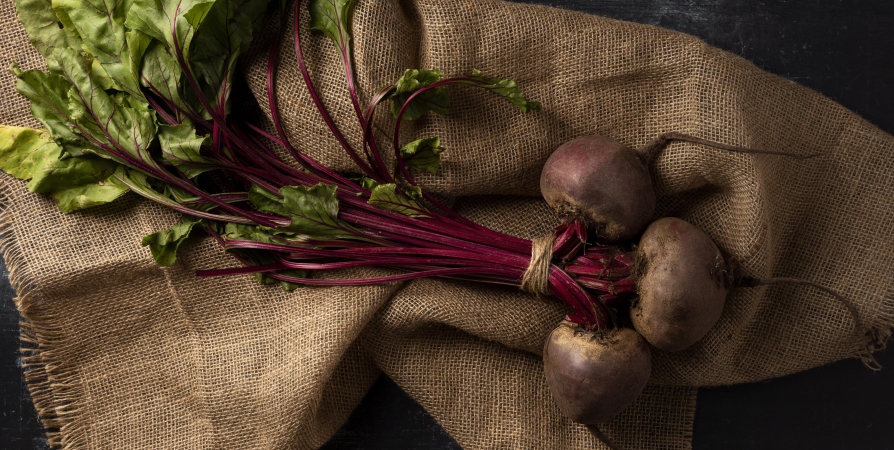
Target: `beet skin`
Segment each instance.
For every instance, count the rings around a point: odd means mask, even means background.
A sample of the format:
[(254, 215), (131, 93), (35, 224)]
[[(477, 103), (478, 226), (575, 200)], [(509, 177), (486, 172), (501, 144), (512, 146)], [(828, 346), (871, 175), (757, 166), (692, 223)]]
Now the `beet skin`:
[(694, 226), (680, 219), (668, 217), (653, 222), (644, 232), (637, 249), (638, 266), (641, 266), (637, 287), (639, 299), (635, 301), (630, 311), (632, 325), (650, 344), (663, 351), (677, 351), (687, 348), (703, 337), (720, 318), (728, 291), (727, 266), (718, 248), (706, 234)]
[(591, 425), (607, 421), (631, 404), (643, 390), (651, 373), (651, 355), (646, 341), (634, 330), (627, 328), (591, 332), (574, 323), (564, 321), (552, 331), (544, 346), (544, 367), (547, 383), (553, 398), (562, 412), (574, 422)]
[(540, 182), (541, 193), (559, 216), (582, 221), (606, 242), (622, 242), (636, 238), (653, 218), (656, 200), (650, 174), (637, 153), (619, 142), (603, 136), (582, 136), (567, 142), (556, 149), (548, 159), (542, 170)]

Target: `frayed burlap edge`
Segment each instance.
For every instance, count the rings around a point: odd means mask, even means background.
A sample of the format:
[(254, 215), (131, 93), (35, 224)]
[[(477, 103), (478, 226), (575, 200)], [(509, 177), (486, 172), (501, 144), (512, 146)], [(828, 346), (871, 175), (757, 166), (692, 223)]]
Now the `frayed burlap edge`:
[(9, 275), (9, 281), (16, 294), (14, 301), (22, 318), (20, 322), (21, 336), (21, 358), (25, 381), (40, 420), (44, 426), (49, 444), (52, 448), (73, 449), (86, 447), (86, 436), (82, 416), (79, 412), (83, 401), (83, 389), (79, 382), (75, 367), (70, 364), (63, 347), (64, 337), (59, 318), (43, 309), (41, 305), (45, 300), (31, 274), (27, 259), (15, 239), (12, 220), (7, 210), (10, 206), (10, 185), (21, 182), (5, 174), (0, 174), (0, 247)]
[(860, 344), (864, 344), (856, 349), (851, 356), (862, 361), (864, 365), (875, 370), (882, 367), (873, 367), (873, 363), (877, 364), (873, 356), (876, 353), (885, 350), (894, 332), (894, 286), (892, 286), (881, 303), (877, 315), (878, 319), (865, 326), (866, 332), (864, 339)]

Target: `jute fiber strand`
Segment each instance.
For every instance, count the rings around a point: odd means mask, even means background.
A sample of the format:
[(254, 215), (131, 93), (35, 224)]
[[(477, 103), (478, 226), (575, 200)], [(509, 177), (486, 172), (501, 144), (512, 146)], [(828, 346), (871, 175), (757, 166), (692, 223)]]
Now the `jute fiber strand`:
[[(47, 199), (27, 192), (22, 182), (2, 177), (3, 253), (19, 296), (28, 384), (54, 445), (70, 448), (210, 448), (307, 449), (319, 447), (338, 429), (382, 370), (425, 407), (465, 449), (493, 448), (600, 449), (585, 429), (564, 419), (549, 397), (539, 357), (545, 337), (566, 312), (557, 302), (509, 288), (431, 279), (364, 287), (312, 287), (287, 293), (244, 276), (197, 279), (193, 270), (235, 266), (210, 239), (192, 239), (183, 246), (176, 266), (157, 268), (139, 238), (174, 224), (176, 215), (130, 194), (112, 205), (64, 216)], [(557, 224), (538, 194), (539, 169), (555, 146), (575, 136), (598, 133), (638, 147), (665, 131), (678, 131), (731, 144), (805, 154), (823, 151), (823, 156), (807, 160), (732, 154), (691, 144), (673, 143), (651, 163), (659, 196), (659, 216), (675, 215), (702, 227), (749, 276), (786, 276), (813, 280), (846, 293), (875, 341), (885, 341), (893, 323), (894, 139), (828, 99), (682, 34), (550, 8), (489, 1), (360, 1), (354, 20), (355, 65), (361, 98), (396, 79), (406, 68), (437, 68), (449, 75), (468, 74), (473, 68), (516, 80), (530, 99), (542, 102), (545, 110), (525, 115), (490, 95), (466, 87), (450, 88), (451, 114), (424, 118), (405, 128), (402, 141), (438, 135), (446, 147), (441, 174), (419, 180), (474, 220), (518, 237), (537, 238)], [(780, 376), (858, 354), (865, 344), (854, 337), (848, 311), (824, 293), (800, 286), (773, 286), (733, 292), (719, 324), (697, 346), (676, 355), (655, 351), (652, 382), (633, 406), (603, 427), (606, 434), (627, 449), (689, 449), (697, 386), (745, 382)], [(301, 81), (290, 38), (277, 73), (278, 96), (287, 131), (296, 146), (328, 165), (347, 170), (350, 163), (319, 118)], [(325, 39), (303, 33), (309, 70), (332, 116), (354, 144), (360, 140), (335, 51)], [(15, 59), (26, 69), (43, 65), (13, 17), (11, 0), (3, 0), (2, 66)], [(3, 124), (35, 126), (6, 73), (2, 73)], [(243, 64), (253, 95), (265, 101), (263, 38)], [(370, 269), (326, 273), (330, 277), (377, 276), (389, 271)], [(383, 113), (378, 124), (387, 132), (391, 123)]]

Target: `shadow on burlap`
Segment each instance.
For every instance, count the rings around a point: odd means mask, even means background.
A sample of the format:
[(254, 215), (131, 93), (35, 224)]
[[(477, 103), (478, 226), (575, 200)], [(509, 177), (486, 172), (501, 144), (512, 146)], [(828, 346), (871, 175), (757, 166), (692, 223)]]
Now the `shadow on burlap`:
[[(235, 266), (208, 238), (188, 241), (176, 266), (157, 268), (139, 238), (173, 224), (177, 215), (130, 195), (115, 204), (64, 216), (47, 199), (27, 193), (21, 182), (2, 177), (3, 250), (23, 315), (28, 385), (54, 444), (73, 448), (263, 448), (316, 448), (337, 430), (382, 370), (425, 407), (464, 448), (600, 448), (584, 429), (563, 418), (548, 396), (539, 355), (544, 338), (565, 312), (560, 305), (507, 288), (433, 280), (365, 287), (305, 288), (289, 293), (255, 283), (251, 277), (194, 278), (193, 270)], [(517, 236), (535, 238), (556, 224), (538, 194), (539, 169), (554, 147), (575, 136), (601, 133), (636, 147), (667, 131), (679, 131), (731, 144), (803, 154), (826, 152), (822, 157), (800, 161), (771, 156), (736, 155), (691, 144), (673, 143), (653, 163), (661, 216), (679, 216), (701, 227), (752, 276), (787, 276), (813, 280), (846, 293), (877, 340), (887, 339), (893, 321), (894, 139), (828, 99), (690, 37), (661, 29), (549, 8), (492, 1), (360, 1), (354, 20), (355, 61), (361, 98), (396, 79), (407, 68), (437, 68), (449, 75), (468, 74), (473, 68), (516, 80), (530, 99), (542, 102), (545, 110), (525, 115), (494, 97), (467, 87), (450, 88), (451, 114), (424, 118), (404, 128), (402, 141), (438, 135), (446, 147), (440, 175), (419, 177), (435, 193), (456, 199), (457, 209), (476, 221)], [(697, 345), (676, 355), (655, 351), (651, 384), (632, 407), (603, 428), (626, 449), (689, 449), (696, 387), (755, 381), (788, 374), (859, 354), (849, 313), (826, 294), (801, 287), (773, 286), (733, 292), (719, 324)], [(318, 116), (303, 85), (291, 45), (284, 45), (277, 83), (279, 101), (289, 137), (301, 149), (330, 166), (348, 170), (350, 163)], [(309, 68), (326, 106), (353, 143), (360, 139), (334, 50), (328, 40), (304, 34)], [(3, 66), (13, 59), (27, 69), (43, 66), (14, 17), (10, 0), (2, 1)], [(14, 93), (11, 76), (2, 71), (3, 124), (34, 126), (25, 101)], [(265, 105), (263, 39), (245, 63), (246, 78), (256, 97)], [(387, 270), (339, 271), (329, 276), (377, 276)], [(388, 131), (392, 123), (381, 113), (378, 125)]]

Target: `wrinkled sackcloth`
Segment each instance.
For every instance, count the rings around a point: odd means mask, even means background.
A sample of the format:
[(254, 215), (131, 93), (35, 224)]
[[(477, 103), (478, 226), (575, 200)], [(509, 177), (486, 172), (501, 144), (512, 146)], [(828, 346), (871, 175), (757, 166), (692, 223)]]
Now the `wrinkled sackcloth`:
[[(48, 199), (28, 193), (21, 182), (3, 177), (3, 250), (23, 315), (28, 385), (54, 444), (70, 448), (314, 448), (323, 444), (341, 425), (382, 371), (421, 404), (463, 448), (601, 449), (585, 429), (564, 419), (551, 401), (539, 356), (544, 338), (567, 311), (554, 300), (540, 300), (513, 288), (432, 279), (364, 287), (311, 287), (288, 292), (255, 283), (250, 276), (196, 279), (193, 270), (236, 266), (209, 238), (192, 239), (182, 246), (177, 265), (159, 269), (139, 238), (174, 224), (177, 215), (130, 195), (111, 205), (68, 215), (61, 215)], [(894, 139), (827, 98), (681, 33), (556, 9), (494, 1), (376, 0), (358, 3), (354, 21), (354, 59), (359, 95), (365, 103), (376, 88), (392, 83), (408, 68), (440, 68), (447, 76), (469, 74), (473, 68), (517, 81), (530, 100), (541, 101), (544, 110), (526, 115), (492, 95), (466, 87), (450, 87), (451, 109), (447, 116), (428, 116), (404, 127), (400, 141), (438, 135), (446, 148), (440, 174), (417, 179), (470, 218), (509, 234), (534, 239), (558, 224), (538, 194), (539, 169), (555, 146), (578, 135), (601, 134), (638, 147), (665, 131), (679, 131), (730, 144), (822, 156), (806, 160), (735, 154), (686, 143), (672, 143), (652, 163), (660, 216), (675, 215), (698, 225), (750, 276), (788, 276), (813, 280), (848, 293), (874, 340), (885, 340), (894, 321), (892, 232)], [(734, 290), (718, 325), (697, 345), (675, 355), (654, 351), (651, 383), (633, 406), (601, 428), (626, 449), (689, 449), (697, 387), (755, 381), (795, 372), (858, 354), (863, 347), (845, 308), (821, 292), (795, 285)], [(350, 170), (349, 161), (320, 120), (297, 70), (291, 39), (285, 41), (277, 74), (278, 97), (288, 136), (297, 147), (337, 170)], [(352, 143), (360, 139), (336, 53), (327, 39), (302, 32), (309, 69), (325, 105)], [(43, 66), (3, 0), (3, 55), (29, 69)], [(4, 72), (2, 124), (35, 126), (24, 100), (13, 93), (11, 76)], [(265, 39), (261, 37), (243, 64), (248, 85), (264, 106)], [(391, 123), (382, 109), (376, 135), (387, 155)], [(329, 272), (330, 277), (365, 277), (393, 273), (383, 269)]]

